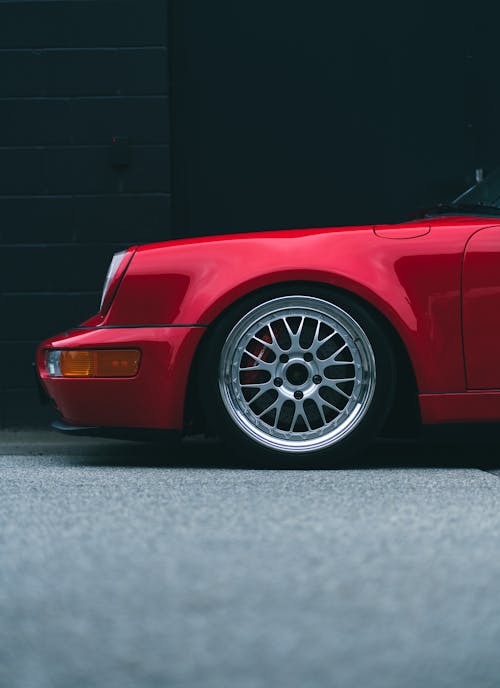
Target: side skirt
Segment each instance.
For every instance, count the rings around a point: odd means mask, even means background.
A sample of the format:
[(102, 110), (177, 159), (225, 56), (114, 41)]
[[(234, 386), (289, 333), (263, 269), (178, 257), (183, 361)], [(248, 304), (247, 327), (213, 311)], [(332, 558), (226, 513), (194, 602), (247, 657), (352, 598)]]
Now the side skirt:
[(421, 414), (423, 424), (430, 424), (470, 422), (491, 422), (500, 421), (500, 391), (471, 391), (464, 393), (438, 394), (425, 394), (419, 395)]

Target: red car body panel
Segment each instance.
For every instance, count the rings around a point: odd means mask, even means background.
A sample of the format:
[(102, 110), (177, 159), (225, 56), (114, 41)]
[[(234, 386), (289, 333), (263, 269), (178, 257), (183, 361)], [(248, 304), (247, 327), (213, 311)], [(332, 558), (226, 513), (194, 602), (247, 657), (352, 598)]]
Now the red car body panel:
[(464, 351), (467, 377), (467, 387), (471, 389), (500, 389), (500, 327), (498, 321), (500, 310), (500, 227), (496, 226), (481, 230), (472, 235), (467, 244), (465, 252), (463, 274), (463, 286)]
[(500, 391), (492, 392), (483, 392), (469, 391), (464, 393), (440, 394), (425, 394), (419, 396), (422, 421), (425, 424), (434, 424), (464, 422), (491, 422), (500, 420)]
[[(180, 327), (176, 328), (137, 328), (74, 330), (48, 340), (39, 347), (37, 364), (41, 379), (50, 397), (54, 400), (63, 419), (72, 425), (118, 427), (181, 429), (183, 424), (184, 406), (184, 396), (192, 357), (203, 332), (203, 328)], [(44, 351), (48, 348), (114, 348), (140, 348), (142, 352), (141, 363), (138, 374), (132, 378), (69, 379), (49, 377), (45, 368)]]
[[(479, 231), (495, 222), (488, 218), (450, 217), (393, 225), (297, 230), (197, 238), (137, 247), (107, 312), (83, 323), (87, 330), (77, 330), (43, 342), (39, 351), (39, 371), (48, 392), (54, 398), (63, 417), (70, 423), (141, 427), (182, 428), (186, 385), (193, 357), (206, 328), (233, 303), (251, 292), (282, 282), (307, 282), (328, 284), (354, 293), (382, 314), (399, 335), (409, 355), (417, 382), (424, 423), (475, 420), (486, 403), (485, 420), (500, 420), (500, 402), (493, 412), (484, 397), (495, 395), (467, 391), (464, 343), (467, 354), (467, 375), (470, 381), (483, 380), (489, 365), (480, 359), (491, 337), (484, 314), (493, 307), (497, 313), (500, 296), (500, 271), (495, 272), (500, 238), (498, 228)], [(136, 346), (143, 351), (141, 368), (136, 378), (89, 380), (48, 378), (43, 361), (43, 350), (50, 348), (112, 347), (118, 345)], [(477, 306), (487, 289), (488, 307)], [(494, 327), (500, 344), (500, 328), (488, 320), (489, 328)], [(500, 374), (490, 383), (500, 390)], [(464, 279), (464, 300), (462, 304), (462, 279)]]

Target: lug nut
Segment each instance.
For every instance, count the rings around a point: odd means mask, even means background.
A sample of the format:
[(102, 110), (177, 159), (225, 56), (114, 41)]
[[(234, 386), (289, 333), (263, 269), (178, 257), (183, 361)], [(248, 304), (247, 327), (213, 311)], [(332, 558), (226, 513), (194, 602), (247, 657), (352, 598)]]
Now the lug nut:
[(322, 379), (320, 375), (314, 375), (312, 379), (315, 384), (320, 384), (322, 381)]
[(309, 352), (308, 352), (304, 354), (304, 360), (307, 361), (311, 361), (313, 359), (313, 355)]
[(295, 399), (299, 400), (303, 398), (303, 392), (299, 391), (295, 391), (294, 394)]
[(280, 354), (280, 359), (279, 359), (281, 363), (287, 363), (289, 359), (288, 355), (284, 354), (282, 354), (281, 356)]
[(278, 377), (279, 378), (275, 378), (274, 383), (274, 385), (278, 387), (282, 385), (283, 384), (283, 380), (282, 379)]

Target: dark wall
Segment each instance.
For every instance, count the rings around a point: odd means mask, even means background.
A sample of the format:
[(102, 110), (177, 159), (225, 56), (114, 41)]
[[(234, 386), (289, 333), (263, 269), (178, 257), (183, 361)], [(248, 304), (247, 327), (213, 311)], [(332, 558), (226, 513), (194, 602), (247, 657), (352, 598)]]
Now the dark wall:
[(178, 235), (299, 226), (303, 227), (401, 220), (414, 210), (454, 196), (473, 178), (475, 168), (500, 165), (500, 104), (498, 84), (497, 34), (500, 10), (493, 2), (475, 7), (458, 2), (395, 3), (258, 0), (251, 2), (185, 0), (173, 3), (171, 16), (173, 80), (174, 167), (173, 190), (175, 231)]
[[(0, 314), (1, 318), (0, 350), (6, 369), (0, 379), (0, 424), (42, 422), (47, 416), (39, 411), (29, 368), (36, 342), (94, 313), (110, 255), (122, 246), (177, 236), (260, 229), (397, 221), (417, 208), (450, 198), (472, 181), (475, 168), (490, 169), (500, 163), (500, 95), (496, 52), (500, 7), (488, 2), (488, 12), (460, 3), (347, 3), (287, 0), (213, 0), (150, 0), (131, 0), (0, 2)], [(113, 152), (112, 137), (129, 138), (129, 150)], [(170, 197), (173, 202), (173, 223), (170, 219)]]
[[(0, 351), (5, 370), (0, 377), (0, 424), (9, 425), (41, 421), (45, 418), (38, 406), (31, 368), (36, 342), (97, 312), (102, 284), (112, 253), (124, 246), (167, 238), (170, 234), (169, 121), (166, 0), (77, 2), (40, 0), (36, 2), (0, 2), (0, 314), (1, 320)], [(130, 145), (113, 153), (112, 137), (125, 137)]]

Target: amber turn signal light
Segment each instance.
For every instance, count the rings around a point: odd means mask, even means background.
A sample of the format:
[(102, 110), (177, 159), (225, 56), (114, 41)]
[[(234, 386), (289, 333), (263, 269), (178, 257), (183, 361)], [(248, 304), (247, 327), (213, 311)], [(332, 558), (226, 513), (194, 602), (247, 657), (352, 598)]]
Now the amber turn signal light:
[(108, 349), (95, 350), (67, 350), (51, 351), (47, 357), (49, 374), (58, 377), (68, 377), (72, 378), (79, 377), (89, 378), (106, 377), (133, 377), (138, 373), (141, 355), (139, 350), (133, 349), (112, 350)]

